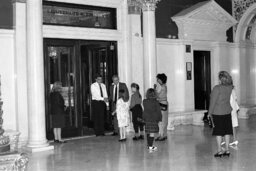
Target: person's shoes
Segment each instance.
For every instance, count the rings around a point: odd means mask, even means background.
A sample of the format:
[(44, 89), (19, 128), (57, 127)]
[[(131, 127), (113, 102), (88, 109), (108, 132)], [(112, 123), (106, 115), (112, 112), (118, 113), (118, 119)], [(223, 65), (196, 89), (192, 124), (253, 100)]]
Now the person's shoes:
[(163, 141), (167, 140), (167, 137), (161, 137), (161, 139), (160, 137), (158, 141)]
[(135, 141), (139, 140), (139, 137), (135, 136), (136, 137), (133, 137), (134, 142)]
[(117, 136), (119, 134), (115, 132), (112, 132), (114, 133), (110, 135), (115, 136)]
[(225, 151), (223, 154), (224, 158), (225, 156), (228, 157), (230, 156), (230, 152), (229, 151)]
[(67, 143), (67, 141), (59, 141), (59, 143)]
[(225, 145), (225, 142), (223, 142), (222, 141), (221, 146)]
[(157, 147), (153, 146), (149, 147), (148, 148), (150, 153), (155, 152), (153, 151), (157, 151)]
[(238, 141), (235, 141), (231, 143), (230, 142), (229, 146), (237, 146), (238, 145)]
[(158, 137), (154, 140), (157, 141), (158, 141), (162, 138), (160, 137)]
[(58, 140), (54, 140), (54, 143), (60, 143), (60, 141)]
[(122, 139), (117, 140), (120, 142), (124, 142), (128, 139), (124, 138)]
[(215, 154), (214, 155), (215, 158), (219, 157), (220, 158), (224, 155), (223, 152), (219, 152)]
[(144, 140), (144, 136), (142, 135), (141, 134), (138, 138), (138, 139), (143, 140)]
[(173, 131), (176, 129), (174, 128), (176, 127), (172, 126), (168, 128), (168, 130)]

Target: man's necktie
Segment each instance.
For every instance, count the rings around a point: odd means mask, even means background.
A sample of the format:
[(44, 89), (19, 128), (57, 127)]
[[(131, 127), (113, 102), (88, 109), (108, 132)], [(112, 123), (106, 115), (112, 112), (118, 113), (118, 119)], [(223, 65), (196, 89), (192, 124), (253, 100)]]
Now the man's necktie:
[(117, 85), (115, 85), (115, 92), (114, 101), (116, 104), (117, 100)]
[(99, 85), (100, 89), (101, 97), (103, 97), (103, 93), (102, 88), (100, 83)]

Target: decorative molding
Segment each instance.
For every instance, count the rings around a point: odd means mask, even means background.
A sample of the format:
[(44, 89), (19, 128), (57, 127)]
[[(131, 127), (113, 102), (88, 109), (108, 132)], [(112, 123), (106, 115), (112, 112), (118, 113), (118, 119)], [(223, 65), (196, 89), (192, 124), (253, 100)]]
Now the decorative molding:
[(229, 14), (214, 1), (205, 1), (207, 2), (202, 2), (182, 11), (171, 18), (176, 22), (179, 30), (179, 39), (196, 40), (220, 41), (221, 42), (226, 41), (226, 32), (229, 28), (238, 22)]
[(136, 0), (127, 0), (128, 8), (128, 14), (136, 14), (140, 15), (141, 13), (141, 7), (140, 3)]
[(69, 3), (83, 5), (90, 5), (94, 6), (107, 7), (117, 8), (121, 6), (122, 6), (123, 2), (123, 0), (114, 0), (108, 1), (106, 4), (106, 0), (71, 0), (73, 1), (67, 0), (45, 0), (47, 1), (51, 1), (63, 3)]
[(234, 0), (232, 1), (233, 5), (233, 15), (236, 20), (239, 21), (242, 17), (245, 12), (249, 7), (255, 3), (256, 3), (256, 0)]
[(100, 29), (84, 28), (73, 27), (59, 26), (52, 26), (44, 25), (43, 28), (43, 34), (44, 38), (53, 38), (72, 39), (76, 39), (95, 40), (105, 40), (122, 41), (123, 39), (122, 34), (123, 33), (117, 30)]
[(162, 1), (160, 0), (135, 0), (141, 8), (143, 11), (155, 11), (155, 10), (157, 6), (156, 6), (158, 2)]
[(12, 3), (26, 3), (27, 0), (12, 0)]
[[(233, 0), (232, 3), (232, 9), (233, 7), (232, 11), (233, 17), (238, 21), (240, 21), (243, 16), (247, 10), (249, 8), (254, 4), (256, 3), (256, 0)], [(234, 35), (235, 35), (238, 28), (237, 29), (237, 25), (233, 27), (234, 29), (233, 28)]]
[(0, 161), (1, 165), (0, 166), (0, 170), (17, 171), (25, 171), (29, 160), (27, 154), (23, 153), (19, 154), (20, 153), (9, 153), (11, 154), (7, 154), (0, 156)]

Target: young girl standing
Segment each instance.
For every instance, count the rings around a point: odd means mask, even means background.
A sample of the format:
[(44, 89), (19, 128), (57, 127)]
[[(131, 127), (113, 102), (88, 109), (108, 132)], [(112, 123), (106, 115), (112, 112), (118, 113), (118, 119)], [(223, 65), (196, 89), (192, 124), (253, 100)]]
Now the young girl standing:
[(120, 137), (119, 141), (126, 141), (126, 127), (128, 126), (129, 120), (129, 105), (128, 101), (125, 101), (125, 91), (122, 89), (120, 89), (119, 92), (119, 99), (117, 100), (116, 107), (116, 111), (112, 113), (114, 114), (116, 113), (117, 115), (118, 125), (120, 133)]
[(236, 93), (234, 88), (233, 88), (230, 100), (230, 102), (232, 109), (231, 116), (232, 120), (233, 134), (233, 142), (228, 145), (232, 146), (234, 146), (232, 145), (237, 146), (238, 144), (238, 142), (236, 134), (236, 129), (238, 126), (238, 120), (237, 113), (239, 109), (239, 107), (237, 103), (237, 98)]
[[(143, 111), (141, 104), (142, 103), (142, 99), (141, 95), (139, 91), (139, 85), (135, 83), (132, 83), (131, 86), (132, 94), (130, 104), (130, 109), (132, 113), (132, 118), (133, 126), (135, 131), (135, 135), (133, 139), (133, 140), (137, 140), (144, 139), (144, 125), (138, 120), (142, 119), (142, 115)], [(139, 132), (140, 130), (140, 134)]]
[(157, 147), (153, 146), (154, 139), (155, 135), (155, 133), (158, 133), (159, 131), (158, 123), (162, 120), (162, 117), (160, 105), (158, 101), (157, 100), (156, 94), (154, 89), (150, 88), (152, 89), (148, 89), (146, 94), (146, 98), (143, 102), (144, 110), (143, 114), (143, 118), (145, 122), (145, 130), (147, 134), (147, 141), (149, 152), (153, 152), (157, 150)]

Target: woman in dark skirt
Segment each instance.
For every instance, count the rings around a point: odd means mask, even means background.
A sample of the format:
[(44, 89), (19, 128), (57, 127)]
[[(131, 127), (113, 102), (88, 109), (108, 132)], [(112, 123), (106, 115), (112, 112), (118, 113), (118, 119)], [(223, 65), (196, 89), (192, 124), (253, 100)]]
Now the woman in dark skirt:
[[(232, 108), (230, 104), (230, 99), (233, 87), (233, 83), (232, 78), (229, 74), (229, 73), (225, 71), (221, 71), (219, 74), (219, 80), (220, 84), (214, 87), (211, 94), (210, 105), (208, 113), (210, 118), (211, 120), (212, 118), (213, 126), (213, 136), (216, 136), (218, 151), (214, 156), (217, 157), (228, 156), (230, 155), (229, 148), (230, 134), (231, 136), (233, 132), (232, 129), (232, 123), (231, 114)], [(222, 151), (221, 144), (222, 139), (224, 136), (225, 142), (225, 151)]]
[(158, 124), (162, 119), (162, 117), (160, 105), (156, 98), (156, 94), (154, 89), (150, 88), (152, 89), (148, 89), (146, 94), (146, 98), (143, 102), (144, 110), (143, 115), (143, 119), (145, 122), (145, 131), (147, 135), (147, 140), (149, 152), (153, 152), (157, 150), (157, 147), (153, 146), (153, 145), (155, 134), (159, 132), (159, 129)]
[(62, 141), (61, 134), (61, 130), (64, 126), (65, 128), (65, 113), (64, 108), (65, 110), (64, 100), (61, 94), (60, 93), (62, 89), (62, 83), (60, 82), (55, 82), (53, 86), (52, 91), (50, 95), (51, 113), (51, 125), (53, 129), (54, 135), (54, 142), (59, 143), (65, 143), (65, 141)]
[(167, 91), (167, 84), (166, 86), (167, 80), (167, 76), (163, 73), (157, 75), (157, 83), (155, 86), (156, 96), (157, 94), (157, 99), (160, 105), (161, 109), (162, 116), (162, 120), (159, 124), (159, 137), (156, 138), (156, 141), (163, 141), (167, 140), (167, 134), (168, 116), (168, 108)]
[(141, 95), (139, 91), (139, 85), (135, 83), (132, 83), (131, 86), (132, 93), (133, 93), (131, 97), (130, 105), (130, 109), (132, 113), (132, 118), (133, 126), (135, 131), (135, 135), (133, 139), (134, 140), (143, 140), (144, 138), (144, 127), (143, 123), (139, 121), (142, 117), (143, 110), (141, 105), (142, 103), (142, 99)]

